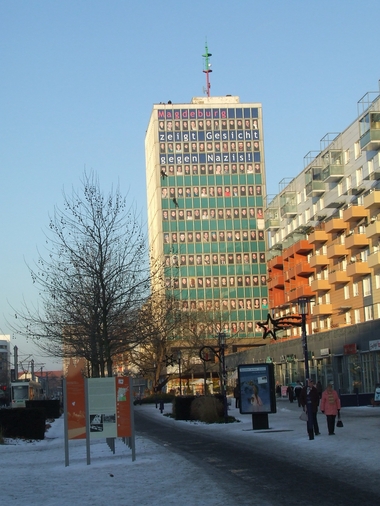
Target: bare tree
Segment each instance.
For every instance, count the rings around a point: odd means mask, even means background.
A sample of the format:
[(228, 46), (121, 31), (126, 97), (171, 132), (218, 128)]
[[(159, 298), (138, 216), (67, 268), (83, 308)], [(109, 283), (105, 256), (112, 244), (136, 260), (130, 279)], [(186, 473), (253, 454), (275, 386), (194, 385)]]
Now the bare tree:
[(138, 320), (134, 330), (140, 337), (140, 342), (139, 346), (132, 349), (129, 354), (129, 364), (137, 373), (146, 378), (151, 380), (153, 387), (156, 391), (161, 391), (173, 375), (167, 372), (171, 362), (171, 350), (172, 346), (175, 341), (180, 320), (182, 315), (178, 307), (178, 301), (172, 298), (166, 296), (163, 290), (159, 291), (157, 290), (146, 302), (140, 310)]
[[(135, 330), (143, 339), (141, 344), (129, 353), (129, 365), (137, 373), (151, 381), (154, 389), (160, 391), (171, 379), (179, 375), (179, 359), (183, 378), (204, 376), (205, 391), (206, 393), (207, 374), (211, 372), (218, 373), (218, 367), (214, 359), (210, 362), (202, 362), (200, 358), (200, 349), (205, 346), (210, 346), (215, 349), (218, 345), (218, 334), (229, 325), (228, 314), (221, 312), (212, 312), (203, 310), (189, 311), (180, 310), (178, 301), (165, 295), (165, 290), (151, 296), (140, 312), (139, 323), (135, 326)], [(231, 336), (229, 342), (233, 342), (235, 336)]]
[(81, 192), (73, 190), (70, 196), (63, 192), (64, 202), (63, 209), (56, 207), (49, 223), (49, 231), (46, 235), (46, 254), (44, 258), (40, 252), (38, 259), (33, 267), (28, 266), (33, 280), (39, 289), (40, 303), (32, 307), (24, 303), (21, 311), (16, 311), (17, 322), (12, 326), (14, 331), (31, 339), (50, 356), (61, 357), (84, 357), (90, 365), (90, 376), (97, 377), (112, 374), (113, 359), (136, 345), (136, 334), (133, 329), (140, 308), (147, 296), (150, 282), (146, 239), (134, 207), (127, 205), (126, 198), (121, 196), (119, 188), (104, 196), (100, 189), (98, 179), (92, 171), (83, 175)]
[[(230, 346), (235, 341), (236, 335), (231, 336), (228, 331), (229, 325), (229, 316), (228, 312), (220, 311), (211, 311), (199, 309), (194, 311), (188, 311), (183, 314), (180, 322), (182, 339), (186, 347), (186, 352), (187, 362), (183, 363), (187, 365), (187, 369), (184, 370), (184, 374), (194, 373), (199, 367), (200, 362), (202, 362), (202, 369), (204, 385), (204, 392), (208, 393), (207, 380), (207, 373), (216, 372), (220, 375), (220, 371), (216, 371), (215, 357), (214, 350), (218, 354), (220, 350), (218, 347), (219, 343), (218, 336), (221, 332), (227, 332)], [(200, 350), (205, 347), (207, 348), (203, 356), (208, 355), (210, 361), (200, 360)]]

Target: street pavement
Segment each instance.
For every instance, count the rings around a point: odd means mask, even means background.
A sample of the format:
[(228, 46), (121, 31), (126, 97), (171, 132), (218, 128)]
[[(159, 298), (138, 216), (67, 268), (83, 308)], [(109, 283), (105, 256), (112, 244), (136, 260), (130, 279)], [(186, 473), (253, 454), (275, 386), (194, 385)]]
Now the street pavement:
[[(269, 415), (269, 429), (253, 430), (251, 415), (241, 415), (235, 407), (235, 399), (230, 399), (229, 415), (233, 416), (240, 422), (228, 424), (205, 424), (197, 422), (176, 421), (164, 415), (171, 412), (171, 405), (166, 405), (163, 413), (153, 405), (136, 406), (136, 430), (139, 431), (139, 413), (150, 420), (151, 436), (154, 427), (153, 420), (170, 428), (166, 434), (156, 435), (156, 442), (160, 441), (165, 448), (175, 451), (175, 444), (187, 459), (195, 455), (204, 462), (205, 457), (199, 449), (202, 445), (198, 444), (197, 453), (194, 444), (190, 445), (190, 433), (195, 434), (204, 445), (213, 447), (212, 443), (207, 445), (207, 439), (219, 442), (218, 448), (226, 446), (226, 455), (214, 456), (215, 460), (230, 460), (232, 465), (234, 454), (231, 448), (235, 446), (235, 454), (240, 455), (241, 473), (247, 483), (249, 476), (243, 471), (259, 463), (266, 473), (262, 472), (260, 482), (255, 481), (250, 484), (258, 492), (268, 473), (273, 472), (278, 478), (278, 483), (272, 480), (270, 489), (282, 483), (281, 489), (285, 492), (287, 483), (297, 482), (295, 473), (309, 489), (313, 488), (314, 496), (323, 493), (318, 490), (322, 482), (331, 490), (335, 489), (337, 493), (330, 504), (357, 504), (358, 498), (366, 496), (367, 504), (380, 503), (380, 467), (379, 463), (380, 447), (380, 407), (367, 406), (342, 408), (341, 412), (344, 428), (335, 428), (335, 436), (328, 436), (326, 418), (322, 413), (317, 414), (321, 435), (310, 441), (306, 429), (306, 423), (298, 419), (303, 409), (298, 406), (296, 401), (292, 403), (283, 398), (277, 400), (277, 413)], [(294, 490), (291, 486), (289, 498), (283, 500), (282, 504), (302, 504), (302, 491), (299, 503), (294, 496)], [(188, 435), (179, 440), (170, 440), (177, 431)], [(324, 501), (319, 504), (329, 504), (324, 490)], [(304, 504), (318, 504), (308, 500), (304, 498)], [(209, 448), (207, 460), (213, 461)], [(145, 430), (144, 437), (149, 437), (149, 429)], [(251, 461), (247, 458), (256, 455)], [(229, 477), (234, 470), (230, 469)], [(244, 448), (244, 455), (240, 449)]]

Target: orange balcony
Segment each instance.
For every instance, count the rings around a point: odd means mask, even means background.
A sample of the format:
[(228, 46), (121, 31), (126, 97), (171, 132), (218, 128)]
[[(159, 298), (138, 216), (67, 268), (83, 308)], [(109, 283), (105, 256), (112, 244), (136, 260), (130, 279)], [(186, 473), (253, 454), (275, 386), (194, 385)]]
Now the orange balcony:
[(367, 275), (371, 272), (367, 262), (363, 262), (358, 261), (351, 263), (347, 266), (347, 276), (355, 278), (362, 277)]
[(347, 275), (346, 271), (341, 271), (337, 270), (329, 274), (328, 280), (330, 284), (343, 284), (347, 283), (351, 280), (350, 279)]
[(364, 208), (367, 209), (380, 209), (380, 191), (375, 190), (370, 193), (364, 197)]
[(380, 235), (380, 221), (375, 221), (371, 223), (366, 227), (366, 236), (369, 238), (374, 237), (378, 235)]
[(294, 256), (294, 245), (283, 250), (282, 256), (285, 261), (289, 261), (288, 259)]
[(369, 212), (364, 206), (360, 205), (352, 205), (343, 211), (343, 221), (347, 222), (358, 221), (369, 216)]
[(328, 265), (329, 261), (328, 260), (327, 255), (323, 255), (315, 254), (317, 255), (313, 255), (310, 260), (310, 266), (313, 267), (319, 267)]
[(380, 264), (380, 251), (379, 251), (371, 253), (369, 256), (368, 255), (367, 262), (369, 267), (372, 268), (378, 267)]
[(287, 279), (291, 279), (295, 278), (295, 270), (296, 266), (294, 265), (290, 267), (287, 272)]
[(294, 253), (297, 254), (305, 255), (313, 251), (313, 247), (308, 240), (301, 240), (294, 244)]
[(313, 315), (317, 316), (320, 315), (331, 315), (333, 312), (332, 308), (332, 304), (318, 304), (313, 307)]
[(366, 236), (366, 234), (358, 234), (354, 233), (346, 237), (345, 241), (345, 245), (347, 249), (358, 249), (367, 247), (369, 244), (369, 240)]
[(312, 291), (316, 292), (327, 291), (331, 289), (331, 286), (328, 280), (326, 279), (316, 279), (312, 281), (311, 286)]
[(338, 218), (334, 218), (326, 222), (325, 227), (325, 231), (328, 233), (340, 231), (346, 229), (346, 225), (342, 219)]
[(297, 265), (293, 268), (295, 269), (295, 273), (297, 276), (308, 277), (313, 274), (314, 274), (314, 269), (310, 266), (309, 262), (303, 261), (302, 262), (295, 264)]
[(276, 307), (281, 306), (286, 303), (285, 302), (285, 294), (283, 290), (269, 290), (269, 294), (268, 294), (270, 305), (272, 309)]
[(323, 243), (326, 242), (328, 240), (328, 236), (325, 230), (315, 230), (309, 235), (308, 240), (310, 244), (313, 244)]
[(276, 276), (274, 280), (275, 285), (273, 286), (278, 287), (283, 287), (284, 285), (284, 278), (283, 274), (279, 275)]
[(336, 257), (341, 257), (345, 256), (349, 253), (344, 244), (333, 244), (327, 247), (327, 257), (328, 259)]
[(272, 259), (268, 261), (268, 269), (273, 268), (282, 268), (283, 266), (283, 257), (279, 255), (272, 258)]
[(271, 277), (270, 282), (268, 279), (268, 288), (274, 288), (283, 287), (284, 285), (284, 275), (282, 274), (278, 274)]
[(311, 289), (310, 285), (306, 284), (299, 286), (291, 291), (286, 293), (286, 297), (287, 302), (296, 302), (299, 298), (303, 297), (307, 297), (309, 298), (315, 295), (313, 291)]

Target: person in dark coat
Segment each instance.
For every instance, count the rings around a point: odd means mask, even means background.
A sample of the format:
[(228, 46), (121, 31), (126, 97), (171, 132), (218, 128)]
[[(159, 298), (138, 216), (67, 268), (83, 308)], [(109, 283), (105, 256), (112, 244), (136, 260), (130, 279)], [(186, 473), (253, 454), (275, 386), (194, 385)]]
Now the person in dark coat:
[(287, 388), (287, 392), (288, 396), (290, 402), (293, 403), (294, 399), (294, 393), (293, 386), (289, 385)]
[(301, 385), (300, 381), (297, 381), (297, 383), (295, 387), (294, 388), (294, 393), (298, 403), (298, 407), (301, 407), (300, 397), (302, 389), (302, 385)]
[[(308, 386), (303, 387), (301, 391), (300, 397), (300, 401), (303, 408), (307, 413), (307, 399), (308, 389), (310, 392), (311, 406), (312, 410), (313, 422), (313, 426), (315, 435), (320, 435), (319, 427), (318, 424), (317, 417), (319, 402), (319, 395), (317, 390), (312, 379), (308, 381)], [(309, 434), (309, 438), (312, 439), (312, 435), (309, 431), (307, 426), (307, 429)]]
[(236, 408), (240, 408), (240, 389), (238, 381), (234, 389), (235, 407)]
[(316, 385), (316, 388), (318, 392), (320, 400), (322, 397), (323, 388), (322, 385), (320, 381), (318, 381)]

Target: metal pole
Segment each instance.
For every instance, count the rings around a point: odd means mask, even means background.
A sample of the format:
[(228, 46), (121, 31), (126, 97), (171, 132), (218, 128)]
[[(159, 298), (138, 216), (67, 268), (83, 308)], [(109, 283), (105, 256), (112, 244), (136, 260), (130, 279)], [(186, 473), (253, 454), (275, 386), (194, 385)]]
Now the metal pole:
[(179, 386), (180, 392), (180, 397), (182, 394), (182, 383), (181, 366), (181, 350), (179, 350), (177, 355), (179, 370), (179, 382), (180, 388)]
[(13, 380), (17, 381), (19, 379), (18, 376), (18, 347), (16, 346), (14, 346), (14, 363), (15, 375), (15, 379)]
[(308, 419), (307, 424), (307, 428), (310, 440), (314, 440), (313, 417), (312, 407), (310, 393), (311, 388), (309, 386), (310, 375), (309, 370), (309, 360), (307, 343), (306, 326), (306, 313), (302, 312), (302, 342), (304, 354), (305, 370), (305, 374), (307, 397), (306, 404)]
[(181, 358), (179, 358), (179, 374), (180, 390), (180, 397), (182, 394), (182, 383), (181, 366)]
[(225, 333), (219, 333), (218, 336), (221, 363), (222, 367), (222, 375), (221, 382), (223, 399), (224, 419), (225, 423), (228, 423), (228, 410), (226, 390), (226, 379), (225, 356), (225, 344), (224, 340), (225, 338)]

